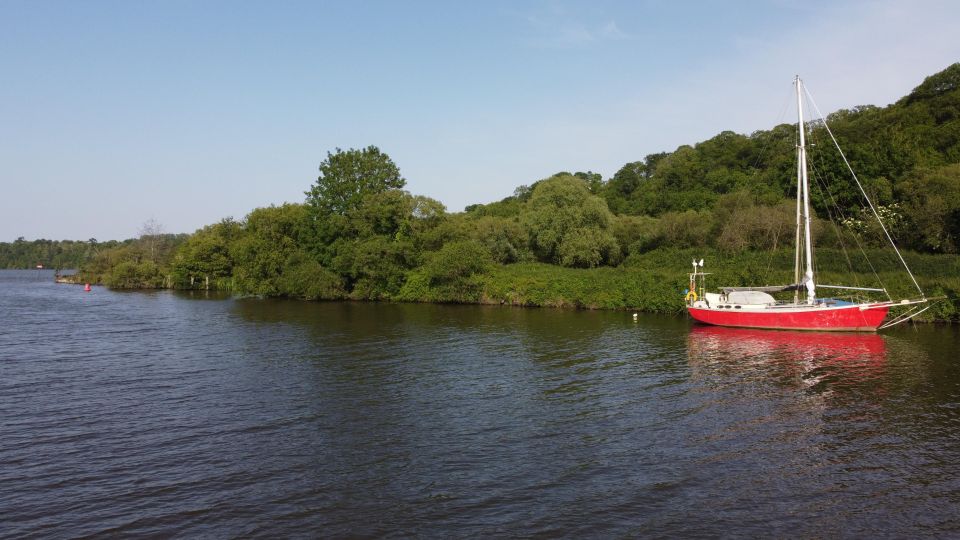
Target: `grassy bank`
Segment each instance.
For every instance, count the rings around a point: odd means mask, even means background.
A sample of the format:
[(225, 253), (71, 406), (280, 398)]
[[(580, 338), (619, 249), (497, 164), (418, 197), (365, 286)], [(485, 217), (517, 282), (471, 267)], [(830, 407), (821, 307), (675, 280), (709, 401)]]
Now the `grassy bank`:
[[(564, 307), (594, 309), (634, 309), (652, 313), (679, 314), (684, 311), (683, 297), (691, 259), (706, 258), (705, 271), (709, 272), (707, 287), (785, 284), (793, 280), (793, 254), (789, 251), (768, 253), (746, 252), (730, 255), (703, 249), (672, 250), (662, 249), (633, 258), (624, 265), (614, 268), (574, 269), (539, 263), (527, 263), (497, 266), (485, 278), (481, 302), (528, 306)], [(876, 275), (863, 260), (853, 262), (865, 271), (852, 274), (846, 271), (846, 257), (840, 251), (824, 250), (819, 256), (818, 280), (822, 283), (876, 286), (881, 282), (895, 299), (918, 296), (910, 279), (898, 266), (898, 261), (884, 253), (869, 253)], [(927, 297), (946, 296), (918, 319), (927, 322), (960, 320), (960, 256), (911, 254), (905, 255)]]
[[(788, 284), (793, 278), (793, 251), (724, 253), (708, 249), (670, 249), (662, 248), (629, 258), (622, 266), (581, 269), (534, 262), (487, 266), (453, 280), (438, 279), (428, 266), (406, 272), (403, 286), (395, 294), (379, 299), (404, 302), (504, 304), (518, 306), (584, 309), (631, 310), (671, 315), (684, 314), (684, 297), (691, 260), (704, 258), (708, 287)], [(210, 289), (243, 295), (280, 296), (313, 300), (364, 299), (346, 294), (341, 288), (310, 282), (295, 286), (285, 283), (282, 289), (251, 290), (231, 276), (189, 283), (166, 278), (155, 267), (146, 268), (143, 276), (122, 266), (105, 275), (77, 275), (80, 282), (100, 283), (119, 289), (141, 288)], [(916, 289), (894, 254), (884, 252), (868, 253), (872, 267), (861, 258), (851, 258), (854, 267), (865, 270), (851, 274), (847, 270), (847, 256), (836, 250), (820, 250), (817, 276), (820, 283), (867, 286), (885, 286), (894, 299), (918, 296)], [(916, 320), (925, 322), (960, 322), (960, 256), (907, 253), (905, 257), (927, 297), (946, 296)], [(288, 281), (299, 274), (291, 273)]]

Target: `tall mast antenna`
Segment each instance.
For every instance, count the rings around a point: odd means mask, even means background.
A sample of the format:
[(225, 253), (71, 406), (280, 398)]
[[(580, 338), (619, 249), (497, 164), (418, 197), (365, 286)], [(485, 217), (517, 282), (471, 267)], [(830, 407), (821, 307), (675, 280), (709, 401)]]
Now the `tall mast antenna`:
[(799, 154), (800, 184), (799, 188), (802, 192), (803, 206), (802, 210), (804, 227), (804, 237), (806, 270), (803, 282), (807, 285), (807, 304), (813, 304), (815, 299), (815, 290), (812, 263), (811, 220), (810, 211), (808, 177), (805, 143), (805, 126), (803, 118), (802, 97), (802, 82), (797, 74), (795, 81), (797, 92), (798, 116), (799, 144)]

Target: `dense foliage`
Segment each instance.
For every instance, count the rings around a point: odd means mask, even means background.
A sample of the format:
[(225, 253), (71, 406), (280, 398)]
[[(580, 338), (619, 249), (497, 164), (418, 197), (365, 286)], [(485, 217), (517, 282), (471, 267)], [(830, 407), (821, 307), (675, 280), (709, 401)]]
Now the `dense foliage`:
[[(303, 203), (255, 209), (242, 221), (224, 220), (184, 238), (149, 235), (88, 256), (83, 277), (122, 287), (217, 288), (244, 294), (306, 298), (496, 303), (642, 309), (677, 313), (690, 258), (706, 256), (717, 281), (745, 284), (781, 274), (788, 277), (795, 238), (796, 127), (786, 124), (748, 135), (724, 132), (709, 140), (627, 163), (608, 180), (593, 172), (561, 172), (533, 183), (494, 203), (468, 206), (464, 212), (450, 213), (436, 200), (407, 193), (398, 165), (376, 147), (329, 152)], [(817, 270), (826, 279), (843, 272), (865, 282), (879, 279), (893, 291), (909, 284), (871, 249), (885, 244), (883, 229), (868, 219), (865, 201), (829, 137), (828, 125), (898, 244), (919, 254), (909, 255), (929, 294), (946, 294), (952, 301), (932, 312), (937, 319), (956, 319), (960, 278), (942, 268), (956, 269), (960, 247), (960, 63), (923, 81), (910, 95), (887, 107), (865, 106), (839, 111), (810, 126), (812, 194), (815, 207), (814, 242), (820, 248)], [(860, 257), (871, 252), (870, 264)]]
[(143, 234), (137, 239), (131, 239), (119, 243), (113, 248), (100, 250), (81, 266), (81, 271), (75, 276), (75, 280), (101, 283), (116, 288), (152, 288), (173, 287), (174, 283), (169, 278), (168, 271), (171, 259), (183, 243), (188, 239), (188, 235), (158, 234)]
[(0, 242), (0, 268), (13, 269), (33, 268), (37, 265), (42, 265), (46, 268), (78, 268), (102, 250), (114, 248), (119, 242), (113, 241), (99, 243), (96, 239), (92, 238), (86, 241), (73, 241), (69, 240), (57, 241), (43, 239), (28, 241), (21, 237), (12, 242)]

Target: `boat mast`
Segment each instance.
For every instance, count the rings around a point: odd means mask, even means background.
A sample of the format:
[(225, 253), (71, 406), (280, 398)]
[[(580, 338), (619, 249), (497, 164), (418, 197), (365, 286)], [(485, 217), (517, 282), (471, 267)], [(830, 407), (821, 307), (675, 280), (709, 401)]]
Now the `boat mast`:
[(801, 282), (801, 252), (803, 248), (801, 237), (802, 226), (801, 217), (802, 216), (801, 209), (803, 191), (801, 186), (802, 182), (800, 147), (798, 143), (796, 147), (797, 151), (797, 166), (796, 170), (797, 174), (796, 209), (795, 253), (795, 271), (793, 283), (797, 286), (794, 291), (794, 304), (799, 304), (799, 285)]
[(799, 140), (798, 152), (800, 184), (798, 188), (802, 191), (803, 202), (802, 206), (804, 229), (804, 239), (806, 270), (803, 282), (807, 285), (807, 304), (813, 304), (815, 299), (815, 287), (813, 278), (811, 234), (811, 223), (809, 197), (809, 187), (806, 154), (805, 149), (805, 130), (802, 106), (802, 82), (797, 74), (795, 81), (797, 92)]

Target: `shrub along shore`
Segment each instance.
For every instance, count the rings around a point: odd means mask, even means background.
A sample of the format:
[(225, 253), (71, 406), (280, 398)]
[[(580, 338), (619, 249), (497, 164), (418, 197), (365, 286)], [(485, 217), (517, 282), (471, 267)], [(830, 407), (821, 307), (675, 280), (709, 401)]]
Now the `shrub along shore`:
[[(584, 309), (630, 310), (675, 316), (685, 314), (684, 300), (690, 263), (693, 258), (705, 258), (709, 287), (789, 283), (792, 277), (793, 251), (725, 253), (707, 249), (688, 248), (675, 250), (661, 248), (630, 259), (619, 267), (569, 268), (537, 262), (491, 265), (482, 271), (446, 274), (436, 267), (422, 268), (409, 272), (396, 294), (371, 299), (380, 301), (477, 304)], [(137, 267), (123, 266), (105, 275), (81, 273), (73, 277), (78, 283), (91, 282), (123, 289), (137, 288), (204, 289), (229, 292), (239, 295), (278, 296), (311, 300), (366, 300), (347, 293), (337, 279), (323, 272), (312, 273), (298, 270), (279, 280), (274, 289), (255, 292), (238, 286), (234, 278), (195, 279), (193, 283), (179, 281), (172, 275), (162, 277), (152, 265)], [(907, 260), (928, 297), (946, 296), (918, 318), (918, 322), (960, 322), (960, 256), (905, 253)], [(899, 269), (899, 263), (882, 252), (871, 253), (877, 273), (865, 272), (851, 274), (841, 267), (842, 253), (825, 249), (821, 257), (825, 262), (818, 276), (823, 283), (873, 285), (879, 277), (894, 299), (918, 296), (908, 276)], [(154, 279), (142, 280), (137, 271), (153, 275)]]

